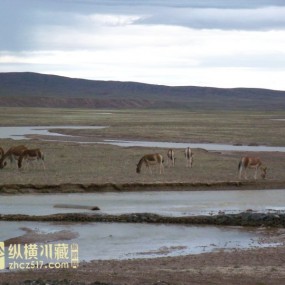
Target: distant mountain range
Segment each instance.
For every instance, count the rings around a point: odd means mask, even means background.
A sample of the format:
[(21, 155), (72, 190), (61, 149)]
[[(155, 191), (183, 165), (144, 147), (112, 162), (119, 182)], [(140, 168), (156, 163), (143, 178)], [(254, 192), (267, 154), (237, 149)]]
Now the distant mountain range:
[(230, 89), (226, 88), (198, 87), (193, 86), (175, 87), (131, 82), (105, 81), (77, 79), (59, 76), (25, 72), (18, 73), (0, 73), (0, 106), (15, 107), (49, 107), (78, 108), (187, 108), (193, 110), (241, 110), (245, 109), (252, 110), (285, 110), (285, 91), (278, 91), (266, 89), (250, 88), (234, 88)]

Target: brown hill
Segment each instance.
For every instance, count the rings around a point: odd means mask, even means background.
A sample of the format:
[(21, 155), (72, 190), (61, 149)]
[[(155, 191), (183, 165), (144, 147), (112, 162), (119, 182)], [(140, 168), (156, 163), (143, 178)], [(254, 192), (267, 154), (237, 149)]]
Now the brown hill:
[(131, 82), (104, 81), (77, 79), (59, 76), (25, 72), (26, 73), (0, 73), (0, 105), (10, 107), (14, 106), (31, 107), (68, 107), (89, 108), (179, 108), (202, 109), (208, 110), (213, 109), (226, 109), (235, 110), (244, 109), (267, 110), (285, 110), (285, 91), (278, 91), (266, 89), (248, 88), (232, 88), (234, 89), (189, 86), (181, 87), (173, 87), (161, 85), (156, 85)]

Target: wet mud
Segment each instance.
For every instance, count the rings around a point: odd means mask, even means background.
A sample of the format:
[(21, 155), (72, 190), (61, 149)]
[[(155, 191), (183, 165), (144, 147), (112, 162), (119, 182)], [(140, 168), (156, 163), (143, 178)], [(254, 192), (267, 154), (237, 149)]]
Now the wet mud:
[(182, 191), (217, 190), (248, 190), (277, 189), (281, 189), (285, 187), (285, 181), (260, 180), (258, 181), (228, 181), (198, 182), (190, 183), (186, 182), (152, 183), (91, 183), (87, 184), (79, 183), (46, 184), (0, 184), (0, 194), (14, 194), (37, 193), (81, 193), (104, 192), (118, 192), (127, 191), (131, 192), (138, 191), (152, 191), (156, 190), (169, 191), (177, 190)]
[(210, 225), (233, 226), (256, 227), (285, 227), (285, 214), (273, 213), (258, 213), (250, 211), (248, 211), (235, 214), (224, 214), (222, 213), (217, 215), (207, 216), (202, 215), (198, 216), (170, 217), (147, 213), (138, 213), (117, 215), (80, 213), (71, 213), (55, 214), (42, 216), (13, 214), (5, 215), (0, 215), (0, 221), (26, 221), (49, 222), (89, 222), (120, 223), (139, 223), (162, 224), (173, 224)]
[(8, 246), (11, 244), (22, 244), (41, 243), (54, 242), (56, 241), (71, 240), (79, 236), (79, 234), (78, 233), (66, 230), (63, 230), (51, 233), (40, 232), (39, 230), (35, 230), (28, 228), (25, 227), (20, 229), (26, 232), (24, 234), (20, 236), (11, 238), (4, 241), (5, 245)]

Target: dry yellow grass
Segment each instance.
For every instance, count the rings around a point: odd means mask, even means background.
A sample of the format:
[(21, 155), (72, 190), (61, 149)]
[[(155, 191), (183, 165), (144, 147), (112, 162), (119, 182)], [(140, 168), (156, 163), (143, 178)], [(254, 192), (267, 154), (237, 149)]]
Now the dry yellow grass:
[[(22, 170), (17, 169), (16, 165), (9, 165), (0, 171), (1, 184), (15, 183), (26, 184), (30, 183), (41, 184), (80, 183), (125, 183), (148, 182), (203, 182), (226, 181), (237, 181), (238, 165), (240, 154), (236, 153), (228, 154), (223, 154), (194, 149), (194, 159), (193, 168), (186, 168), (183, 150), (180, 149), (174, 150), (177, 158), (175, 167), (167, 167), (166, 158), (167, 149), (157, 148), (140, 148), (136, 147), (126, 148), (101, 144), (93, 144), (83, 145), (71, 143), (43, 142), (31, 140), (32, 141), (22, 141), (17, 143), (23, 143), (31, 148), (40, 147), (45, 154), (45, 171), (39, 162)], [(154, 167), (151, 175), (144, 165), (141, 174), (136, 174), (136, 165), (143, 154), (157, 152), (163, 154), (165, 158), (165, 173), (160, 176), (158, 167)], [(272, 155), (266, 153), (260, 155), (269, 167), (268, 180), (285, 180), (285, 174), (283, 170), (285, 166), (285, 158), (284, 154)], [(5, 141), (2, 145), (6, 150), (8, 146), (17, 144), (11, 141)]]
[[(267, 145), (285, 145), (284, 129), (285, 123), (281, 121), (272, 121), (273, 118), (282, 118), (285, 114), (279, 112), (267, 114), (261, 113), (246, 114), (234, 112), (222, 113), (215, 112), (207, 114), (183, 111), (169, 110), (140, 111), (134, 110), (110, 110), (48, 109), (10, 108), (1, 108), (0, 121), (2, 126), (27, 125), (96, 125), (110, 126), (108, 128), (99, 130), (65, 130), (66, 134), (90, 136), (95, 142), (104, 139), (127, 139), (169, 141), (231, 143), (253, 143)], [(23, 184), (32, 183), (52, 184), (65, 183), (103, 183), (107, 182), (118, 183), (149, 182), (196, 182), (219, 181), (237, 181), (237, 167), (239, 159), (242, 153), (230, 153), (226, 154), (206, 152), (202, 150), (194, 149), (194, 164), (192, 169), (186, 168), (183, 150), (175, 150), (177, 159), (175, 168), (165, 168), (165, 175), (159, 175), (157, 169), (152, 176), (145, 168), (139, 176), (135, 171), (137, 162), (143, 154), (158, 152), (166, 156), (167, 149), (157, 148), (140, 148), (136, 147), (124, 148), (100, 144), (79, 144), (63, 142), (47, 142), (34, 139), (30, 140), (15, 141), (8, 139), (1, 139), (0, 144), (6, 151), (11, 145), (24, 144), (31, 148), (39, 147), (44, 151), (46, 159), (46, 171), (42, 170), (40, 164), (35, 167), (22, 171), (10, 166), (0, 170), (1, 184), (10, 183), (19, 183)], [(269, 167), (268, 180), (285, 180), (285, 174), (283, 170), (285, 166), (284, 153), (261, 153), (253, 155), (259, 155)]]

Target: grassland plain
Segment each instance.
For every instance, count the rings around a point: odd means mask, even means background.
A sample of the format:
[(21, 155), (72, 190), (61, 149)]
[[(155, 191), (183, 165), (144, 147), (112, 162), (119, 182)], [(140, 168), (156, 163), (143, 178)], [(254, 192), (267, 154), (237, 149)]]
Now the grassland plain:
[[(61, 125), (90, 125), (109, 126), (105, 129), (91, 130), (65, 130), (60, 132), (69, 135), (82, 136), (92, 141), (99, 142), (105, 139), (128, 139), (158, 141), (223, 143), (232, 144), (285, 146), (285, 121), (274, 120), (285, 118), (285, 113), (278, 112), (262, 113), (257, 112), (248, 114), (240, 112), (214, 112), (210, 113), (167, 110), (140, 111), (134, 110), (96, 110), (62, 109), (6, 108), (1, 108), (0, 121), (2, 126)], [(237, 167), (240, 156), (248, 153), (232, 152), (210, 152), (200, 149), (194, 149), (194, 168), (186, 169), (183, 149), (174, 150), (177, 158), (175, 168), (165, 168), (165, 175), (158, 175), (156, 171), (152, 176), (144, 169), (139, 176), (135, 171), (136, 165), (142, 155), (148, 153), (160, 152), (166, 157), (167, 149), (158, 148), (122, 147), (95, 143), (79, 144), (71, 142), (43, 141), (38, 136), (30, 140), (22, 140), (0, 139), (0, 146), (6, 150), (13, 145), (24, 144), (29, 148), (41, 148), (45, 155), (46, 172), (40, 167), (31, 168), (21, 171), (11, 166), (2, 169), (0, 173), (1, 184), (16, 183), (24, 184), (31, 183), (53, 184), (64, 183), (140, 183), (153, 182), (157, 183), (178, 182), (198, 182), (237, 181)], [(285, 153), (274, 152), (276, 153), (254, 153), (262, 158), (268, 167), (268, 181), (285, 180), (285, 174), (283, 170), (285, 166)]]
[[(0, 126), (57, 125), (91, 125), (108, 126), (108, 128), (97, 130), (63, 130), (64, 134), (88, 137), (92, 141), (101, 141), (105, 139), (129, 139), (158, 141), (223, 143), (232, 144), (285, 146), (285, 122), (276, 119), (285, 119), (285, 112), (211, 112), (179, 110), (150, 110), (146, 111), (130, 110), (100, 110), (13, 108), (0, 108)], [(0, 171), (1, 185), (14, 184), (108, 183), (163, 183), (200, 182), (207, 183), (237, 181), (237, 167), (239, 158), (246, 153), (230, 152), (210, 152), (200, 149), (194, 149), (194, 164), (192, 169), (186, 169), (182, 150), (176, 150), (177, 162), (175, 168), (165, 168), (165, 175), (150, 175), (146, 170), (139, 176), (135, 171), (136, 164), (143, 153), (160, 152), (166, 156), (167, 149), (130, 147), (126, 148), (102, 144), (78, 144), (71, 142), (43, 141), (38, 137), (34, 137), (30, 140), (22, 140), (0, 139), (0, 146), (6, 150), (13, 145), (24, 144), (30, 148), (40, 147), (45, 153), (46, 171), (39, 166), (33, 169), (19, 170), (10, 166)], [(255, 249), (246, 251), (238, 250), (231, 252), (219, 252), (181, 257), (119, 261), (99, 261), (83, 264), (78, 269), (52, 270), (38, 270), (19, 272), (1, 273), (1, 282), (12, 284), (36, 284), (25, 280), (43, 279), (38, 284), (97, 284), (103, 284), (151, 284), (284, 284), (285, 280), (284, 253), (285, 249), (283, 240), (282, 245), (276, 248)], [(257, 153), (268, 166), (268, 180), (256, 183), (257, 188), (270, 188), (276, 181), (285, 186), (285, 154), (277, 152), (273, 153)]]

